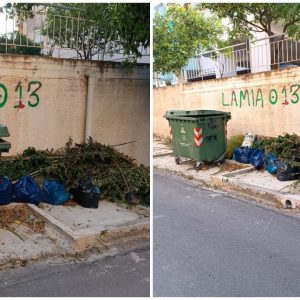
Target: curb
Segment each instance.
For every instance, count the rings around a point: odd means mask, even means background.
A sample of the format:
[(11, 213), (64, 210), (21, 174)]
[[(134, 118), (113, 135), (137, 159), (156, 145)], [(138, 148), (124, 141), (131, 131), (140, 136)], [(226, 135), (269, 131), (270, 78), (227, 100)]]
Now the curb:
[(100, 232), (95, 233), (91, 234), (78, 234), (67, 226), (33, 204), (27, 204), (30, 208), (46, 221), (51, 227), (60, 233), (72, 243), (73, 249), (76, 252), (80, 252), (92, 247), (98, 245), (104, 246), (106, 248), (115, 245), (119, 243), (125, 239), (127, 240), (150, 239), (150, 226), (149, 217), (146, 217), (136, 222), (106, 229)]
[[(208, 179), (200, 179), (193, 176), (192, 175), (192, 179), (207, 186), (207, 187), (218, 188), (225, 191), (230, 191), (235, 193), (238, 195), (253, 199), (258, 202), (266, 204), (278, 208), (300, 208), (300, 195), (290, 194), (285, 194), (266, 188), (259, 187), (243, 183), (233, 177), (236, 175), (247, 173), (256, 169), (252, 166), (250, 166), (243, 169), (231, 172), (221, 175), (208, 175)], [(167, 168), (163, 168), (153, 162), (153, 166), (159, 169), (168, 171), (182, 176), (187, 177), (183, 171), (175, 171)], [(191, 179), (191, 175), (187, 178)]]
[(163, 153), (157, 154), (153, 154), (153, 158), (161, 157), (165, 156), (169, 156), (174, 153), (171, 152), (169, 153)]
[(216, 181), (219, 181), (219, 186), (226, 190), (233, 191), (249, 197), (249, 196), (260, 202), (280, 208), (291, 208), (295, 209), (300, 207), (300, 196), (293, 194), (285, 194), (271, 190), (267, 188), (256, 187), (251, 185), (245, 184), (246, 183), (241, 184), (241, 182), (235, 179), (229, 178), (225, 176), (220, 176), (220, 178), (213, 179)]

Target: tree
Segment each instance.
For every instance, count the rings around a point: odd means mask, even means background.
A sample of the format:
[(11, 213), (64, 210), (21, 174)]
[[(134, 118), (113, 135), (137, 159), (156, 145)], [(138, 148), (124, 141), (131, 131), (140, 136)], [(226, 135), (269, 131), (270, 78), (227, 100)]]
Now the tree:
[(156, 13), (154, 20), (153, 39), (154, 43), (153, 47), (154, 57), (154, 71), (165, 73), (171, 72), (178, 73), (183, 66), (187, 63), (188, 59), (194, 56), (196, 50), (201, 50), (205, 51), (213, 48), (222, 46), (223, 42), (222, 40), (223, 28), (220, 20), (214, 16), (207, 16), (196, 7), (189, 5), (172, 4), (168, 6), (167, 12), (163, 15)]
[[(51, 38), (52, 48), (63, 44), (65, 47), (77, 50), (78, 56), (83, 59), (92, 59), (93, 56), (100, 51), (111, 54), (115, 52), (122, 52), (128, 61), (135, 62), (137, 58), (142, 56), (141, 47), (146, 48), (150, 45), (150, 3), (66, 3), (63, 5), (48, 5), (46, 19), (42, 32), (43, 35), (47, 35)], [(31, 12), (34, 4), (26, 4), (18, 3), (13, 6), (17, 11), (19, 19), (25, 18), (29, 15), (23, 11)]]
[[(20, 32), (15, 32), (13, 33), (8, 33), (7, 36), (4, 34), (0, 36), (0, 53), (16, 54), (27, 55), (41, 55), (41, 49), (37, 43), (33, 44), (35, 43), (29, 39), (24, 35), (19, 33)], [(6, 49), (6, 44), (8, 45)], [(18, 46), (21, 45), (23, 46)]]
[[(233, 42), (249, 38), (253, 38), (253, 33), (258, 32), (265, 32), (270, 38), (270, 42), (274, 45), (270, 47), (271, 55), (271, 68), (276, 69), (278, 68), (283, 45), (280, 41), (284, 39), (284, 34), (287, 33), (291, 38), (300, 39), (300, 3), (207, 3), (202, 5), (203, 8), (207, 8), (214, 13), (220, 18), (227, 18), (230, 22), (231, 25), (228, 31), (229, 37), (229, 41)], [(275, 33), (273, 29), (275, 24), (283, 26), (278, 38), (274, 38)]]
[(107, 16), (108, 10), (108, 4), (102, 4), (101, 16), (99, 13), (96, 18), (96, 13), (99, 12), (98, 3), (91, 11), (90, 7), (85, 4), (74, 3), (74, 4), (67, 5), (70, 9), (64, 9), (52, 7), (48, 7), (46, 21), (42, 33), (45, 36), (49, 37), (51, 45), (50, 56), (55, 46), (66, 48), (70, 48), (76, 50), (79, 58), (87, 60), (93, 59), (91, 58), (100, 51), (104, 52), (108, 50), (106, 46), (112, 38), (112, 32), (110, 32), (109, 20)]
[(132, 54), (136, 57), (140, 57), (141, 55), (139, 47), (146, 48), (150, 46), (150, 4), (148, 3), (136, 4), (138, 3), (116, 3), (110, 5), (112, 9), (113, 22), (111, 24), (112, 28), (116, 27), (115, 29), (121, 41), (122, 46), (124, 51), (124, 54), (128, 56)]
[(278, 24), (282, 24), (282, 33), (287, 32), (290, 37), (300, 38), (300, 3), (206, 3), (201, 6), (208, 9), (216, 14), (220, 18), (228, 18), (232, 26), (232, 27), (229, 31), (229, 35), (232, 40), (241, 39), (252, 37), (254, 32), (264, 32), (271, 36), (275, 35), (272, 25)]

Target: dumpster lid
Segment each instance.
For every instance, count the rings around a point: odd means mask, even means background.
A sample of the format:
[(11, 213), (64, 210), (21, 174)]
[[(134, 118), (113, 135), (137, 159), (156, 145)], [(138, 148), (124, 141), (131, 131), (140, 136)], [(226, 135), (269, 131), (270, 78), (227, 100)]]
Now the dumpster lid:
[(6, 150), (9, 150), (11, 147), (11, 143), (1, 138), (0, 139), (0, 152), (2, 152)]
[(230, 112), (226, 112), (214, 110), (169, 110), (171, 111), (167, 111), (164, 116), (165, 118), (176, 117), (190, 117), (194, 118), (203, 117), (209, 117), (218, 116), (231, 115), (231, 113)]
[(3, 125), (0, 124), (0, 137), (8, 137), (10, 136), (9, 132), (7, 128), (7, 126)]

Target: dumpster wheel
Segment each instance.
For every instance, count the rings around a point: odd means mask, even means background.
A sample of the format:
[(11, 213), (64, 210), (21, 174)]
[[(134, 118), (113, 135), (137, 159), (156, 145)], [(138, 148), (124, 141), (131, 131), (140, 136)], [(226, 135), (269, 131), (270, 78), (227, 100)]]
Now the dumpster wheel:
[(194, 163), (194, 166), (193, 166), (195, 170), (201, 170), (203, 168), (204, 164), (205, 163), (201, 162), (198, 161)]
[(175, 162), (178, 166), (179, 165), (182, 163), (181, 157), (177, 157), (175, 158)]

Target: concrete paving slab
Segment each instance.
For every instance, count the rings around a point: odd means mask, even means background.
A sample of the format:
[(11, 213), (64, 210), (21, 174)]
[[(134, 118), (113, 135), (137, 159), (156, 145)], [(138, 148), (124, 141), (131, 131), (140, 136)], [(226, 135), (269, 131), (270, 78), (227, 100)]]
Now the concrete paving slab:
[(154, 139), (153, 150), (153, 156), (155, 157), (169, 155), (173, 154), (173, 152), (170, 146), (172, 145), (167, 144), (160, 140), (156, 139)]
[(98, 209), (90, 209), (79, 206), (54, 206), (47, 204), (43, 204), (39, 206), (30, 205), (33, 210), (46, 220), (46, 222), (55, 228), (60, 232), (66, 236), (73, 245), (74, 251), (82, 251), (93, 246), (105, 243), (109, 243), (113, 240), (121, 239), (127, 237), (144, 238), (149, 236), (149, 209), (146, 208), (137, 210), (125, 208), (115, 203), (100, 200)]
[[(212, 165), (210, 166), (205, 170), (195, 170), (193, 167), (193, 163), (191, 162), (186, 162), (179, 165), (178, 166), (175, 162), (175, 158), (176, 157), (168, 155), (170, 156), (159, 157), (155, 158), (154, 162), (154, 166), (161, 169), (167, 169), (173, 172), (179, 173), (183, 173), (185, 175), (184, 176), (192, 178), (201, 181), (205, 182), (209, 182), (212, 180), (212, 176), (217, 174), (221, 176), (222, 175), (228, 174), (228, 170), (227, 170), (220, 166), (216, 166)], [(233, 164), (233, 162), (228, 160), (224, 162), (226, 163), (225, 164), (229, 165)], [(248, 164), (247, 166), (246, 164), (244, 168), (248, 168)]]
[(100, 232), (107, 229), (125, 224), (129, 222), (133, 222), (141, 218), (135, 211), (134, 211), (120, 207), (114, 203), (106, 201), (100, 201), (98, 209), (92, 209), (84, 208), (78, 205), (73, 207), (69, 206), (54, 206), (49, 204), (45, 204), (40, 208), (45, 211), (50, 215), (67, 226), (73, 231), (79, 234), (83, 233), (84, 234), (88, 232)]
[(10, 261), (17, 260), (28, 260), (37, 259), (43, 256), (63, 254), (67, 253), (71, 249), (69, 244), (66, 244), (62, 237), (53, 232), (50, 227), (46, 225), (45, 229), (45, 233), (38, 233), (29, 228), (26, 224), (14, 224), (14, 229), (17, 234), (5, 229), (0, 229), (0, 267)]
[(296, 180), (294, 181), (280, 181), (275, 177), (277, 176), (273, 176), (266, 171), (264, 171), (252, 170), (252, 171), (245, 173), (240, 174), (230, 177), (233, 177), (241, 182), (246, 184), (264, 188), (275, 191), (280, 192), (284, 190), (285, 190), (296, 182)]
[(219, 183), (223, 188), (236, 191), (237, 192), (242, 192), (242, 194), (247, 194), (254, 197), (262, 202), (273, 205), (277, 207), (290, 208), (296, 209), (296, 208), (300, 209), (300, 194), (297, 185), (300, 181), (280, 181), (274, 176), (273, 176), (266, 171), (248, 170), (248, 172), (241, 173), (237, 174), (229, 173), (214, 179), (214, 181)]
[(296, 180), (296, 181), (292, 183), (294, 184), (289, 185), (282, 189), (282, 192), (285, 193), (289, 193), (296, 194), (300, 195), (300, 180)]

